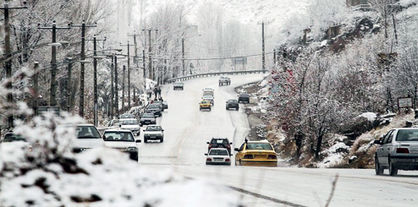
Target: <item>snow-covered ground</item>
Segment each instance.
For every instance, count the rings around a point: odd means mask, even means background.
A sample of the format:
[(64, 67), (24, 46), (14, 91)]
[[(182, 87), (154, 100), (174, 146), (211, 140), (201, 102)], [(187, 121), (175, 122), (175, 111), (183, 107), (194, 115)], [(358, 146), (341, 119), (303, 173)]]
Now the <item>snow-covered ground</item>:
[[(249, 206), (324, 206), (331, 190), (332, 182), (338, 173), (339, 177), (331, 206), (415, 206), (418, 197), (415, 193), (418, 189), (418, 172), (400, 172), (400, 176), (396, 177), (382, 176), (374, 176), (374, 170), (346, 169), (314, 169), (281, 167), (275, 168), (251, 167), (240, 167), (204, 166), (204, 154), (207, 150), (206, 141), (215, 136), (229, 137), (234, 143), (234, 147), (239, 146), (243, 141), (249, 129), (247, 120), (242, 107), (239, 112), (225, 110), (225, 101), (230, 98), (235, 98), (234, 87), (243, 84), (261, 80), (261, 75), (239, 75), (231, 76), (232, 86), (218, 87), (217, 83), (218, 77), (205, 78), (186, 81), (184, 91), (173, 91), (170, 85), (163, 89), (164, 99), (168, 101), (169, 109), (163, 116), (160, 122), (165, 130), (165, 143), (158, 143), (142, 144), (140, 152), (140, 164), (159, 171), (170, 169), (179, 174), (193, 178), (202, 178), (233, 187), (242, 194), (241, 200)], [(210, 112), (199, 112), (198, 105), (202, 92), (205, 87), (211, 87), (215, 89), (215, 108)]]

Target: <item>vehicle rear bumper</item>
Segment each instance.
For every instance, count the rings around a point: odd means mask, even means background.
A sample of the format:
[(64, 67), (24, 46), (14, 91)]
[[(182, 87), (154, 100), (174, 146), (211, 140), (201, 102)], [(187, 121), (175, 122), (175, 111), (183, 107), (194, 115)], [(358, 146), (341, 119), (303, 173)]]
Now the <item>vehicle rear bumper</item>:
[(151, 140), (158, 140), (163, 139), (163, 136), (144, 136), (144, 139)]
[(397, 169), (406, 170), (418, 170), (418, 155), (401, 155), (403, 156), (398, 155), (396, 156), (391, 156), (391, 162)]
[(241, 165), (244, 166), (260, 166), (273, 167), (277, 167), (278, 163), (277, 165), (277, 160), (261, 160), (263, 161), (257, 160), (241, 160)]
[(216, 162), (210, 161), (212, 162), (206, 161), (206, 165), (231, 165), (231, 162)]

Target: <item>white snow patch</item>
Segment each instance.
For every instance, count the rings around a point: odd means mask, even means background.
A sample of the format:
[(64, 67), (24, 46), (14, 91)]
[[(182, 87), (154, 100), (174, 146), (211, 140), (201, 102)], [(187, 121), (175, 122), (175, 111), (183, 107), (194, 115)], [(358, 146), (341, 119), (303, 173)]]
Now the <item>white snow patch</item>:
[(376, 120), (377, 116), (377, 114), (372, 112), (367, 112), (365, 113), (364, 113), (360, 115), (359, 116), (359, 117), (363, 117), (367, 119), (368, 121), (372, 122)]

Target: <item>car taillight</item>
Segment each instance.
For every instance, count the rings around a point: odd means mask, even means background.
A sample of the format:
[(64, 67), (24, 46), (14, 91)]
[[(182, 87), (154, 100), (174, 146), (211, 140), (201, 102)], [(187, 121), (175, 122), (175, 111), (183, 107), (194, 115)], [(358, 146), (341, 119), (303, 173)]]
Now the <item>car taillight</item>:
[(277, 159), (276, 155), (268, 155), (268, 159)]
[(244, 159), (253, 159), (253, 155), (252, 154), (248, 154), (244, 156)]
[(227, 162), (229, 162), (231, 160), (228, 158), (224, 160)]
[(212, 161), (212, 159), (211, 158), (207, 158), (206, 161)]
[(397, 148), (396, 153), (409, 153), (409, 152), (408, 148)]
[(228, 145), (225, 147), (229, 149), (231, 147)]

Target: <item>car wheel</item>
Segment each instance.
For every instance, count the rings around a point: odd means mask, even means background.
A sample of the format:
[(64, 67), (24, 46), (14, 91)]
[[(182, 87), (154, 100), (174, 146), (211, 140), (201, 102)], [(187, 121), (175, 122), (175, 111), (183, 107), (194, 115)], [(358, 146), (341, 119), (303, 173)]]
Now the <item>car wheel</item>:
[(380, 166), (380, 164), (378, 160), (377, 156), (375, 156), (375, 171), (376, 175), (382, 175), (384, 171), (384, 168)]
[(389, 172), (390, 176), (396, 176), (398, 174), (398, 170), (391, 161), (390, 157), (389, 159)]
[(160, 143), (163, 143), (164, 139), (162, 137), (160, 140)]
[(147, 143), (148, 141), (148, 140), (144, 138), (144, 143)]

